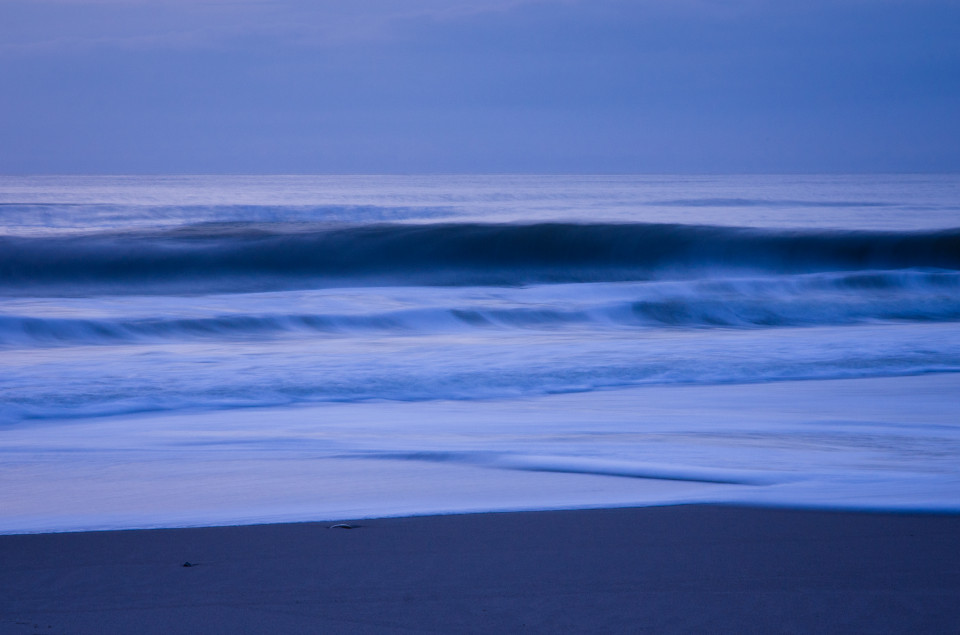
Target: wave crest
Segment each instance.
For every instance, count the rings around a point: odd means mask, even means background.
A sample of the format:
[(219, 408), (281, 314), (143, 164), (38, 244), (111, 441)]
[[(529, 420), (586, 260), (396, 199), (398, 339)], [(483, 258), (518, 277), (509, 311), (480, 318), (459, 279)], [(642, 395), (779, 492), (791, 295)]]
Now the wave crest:
[(196, 225), (176, 230), (45, 237), (0, 237), (0, 289), (24, 291), (35, 285), (68, 287), (72, 285), (145, 288), (168, 285), (183, 289), (283, 288), (337, 286), (345, 284), (396, 284), (513, 285), (544, 282), (620, 281), (700, 276), (714, 272), (799, 273), (916, 268), (960, 270), (960, 230), (912, 232), (794, 231), (667, 224), (578, 224), (574, 223), (504, 224), (455, 223), (418, 225), (384, 224), (353, 226), (230, 223)]
[(0, 347), (47, 346), (134, 343), (140, 341), (255, 338), (326, 334), (330, 335), (432, 333), (480, 329), (554, 329), (570, 327), (607, 328), (757, 328), (838, 325), (886, 321), (943, 322), (960, 320), (960, 272), (887, 271), (713, 280), (700, 280), (630, 285), (613, 299), (598, 291), (569, 289), (557, 299), (531, 302), (519, 296), (511, 300), (473, 301), (454, 297), (435, 305), (358, 312), (253, 312), (209, 313), (190, 316), (50, 317), (10, 314), (0, 316)]

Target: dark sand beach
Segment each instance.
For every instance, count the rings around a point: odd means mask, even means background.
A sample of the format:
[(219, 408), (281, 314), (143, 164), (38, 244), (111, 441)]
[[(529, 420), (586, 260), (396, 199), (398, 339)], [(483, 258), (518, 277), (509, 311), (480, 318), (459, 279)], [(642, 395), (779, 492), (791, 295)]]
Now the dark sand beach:
[(352, 529), (330, 528), (335, 522), (2, 536), (0, 540), (0, 633), (309, 633), (522, 632), (557, 633), (956, 633), (960, 622), (960, 516), (817, 511), (692, 505), (666, 507), (457, 515), (359, 520)]

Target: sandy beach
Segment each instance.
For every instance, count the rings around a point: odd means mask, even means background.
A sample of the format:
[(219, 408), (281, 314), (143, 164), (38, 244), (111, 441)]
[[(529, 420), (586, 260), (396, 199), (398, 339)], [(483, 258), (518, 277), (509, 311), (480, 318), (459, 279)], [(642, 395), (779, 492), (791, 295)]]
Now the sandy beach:
[(690, 505), (665, 507), (410, 517), (352, 521), (349, 529), (318, 523), (0, 536), (0, 633), (410, 633), (414, 632), (779, 633), (948, 633), (960, 626), (960, 516), (839, 512)]

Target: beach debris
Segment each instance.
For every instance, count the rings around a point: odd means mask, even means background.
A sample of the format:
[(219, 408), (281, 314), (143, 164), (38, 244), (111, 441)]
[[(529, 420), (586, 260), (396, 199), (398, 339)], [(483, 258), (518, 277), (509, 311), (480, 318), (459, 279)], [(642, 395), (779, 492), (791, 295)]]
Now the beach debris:
[(331, 529), (353, 529), (358, 528), (358, 525), (354, 525), (342, 523), (340, 524), (336, 524), (329, 527)]

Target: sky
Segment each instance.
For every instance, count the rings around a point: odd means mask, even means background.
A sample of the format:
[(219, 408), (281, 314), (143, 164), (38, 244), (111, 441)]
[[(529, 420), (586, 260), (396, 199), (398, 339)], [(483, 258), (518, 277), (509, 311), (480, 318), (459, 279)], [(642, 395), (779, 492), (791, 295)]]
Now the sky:
[(960, 0), (271, 0), (0, 0), (0, 174), (312, 173), (616, 173), (960, 172)]

